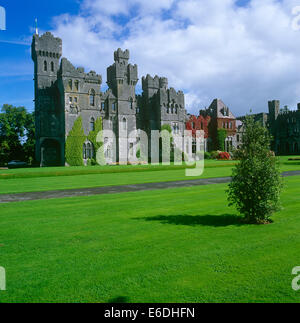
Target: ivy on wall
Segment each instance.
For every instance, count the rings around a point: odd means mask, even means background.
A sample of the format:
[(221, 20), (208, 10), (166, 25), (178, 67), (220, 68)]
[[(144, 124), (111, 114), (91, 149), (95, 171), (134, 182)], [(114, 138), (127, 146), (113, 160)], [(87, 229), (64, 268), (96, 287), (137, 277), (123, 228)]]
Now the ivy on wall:
[(97, 151), (99, 156), (99, 150), (103, 145), (103, 139), (102, 137), (100, 142), (97, 142), (97, 137), (99, 133), (99, 132), (103, 130), (103, 122), (101, 117), (95, 121), (95, 125), (94, 129), (96, 130), (90, 132), (88, 136), (88, 140), (93, 144), (94, 150), (94, 155), (95, 157), (92, 163), (93, 164), (97, 164), (96, 157)]
[(82, 118), (78, 117), (74, 123), (72, 130), (70, 131), (68, 136), (66, 140), (66, 161), (69, 166), (84, 166), (83, 157), (83, 145), (86, 140), (86, 138), (82, 125)]
[(227, 137), (227, 131), (224, 129), (219, 129), (217, 135), (217, 145), (218, 145), (217, 149), (221, 151), (225, 151), (225, 141)]

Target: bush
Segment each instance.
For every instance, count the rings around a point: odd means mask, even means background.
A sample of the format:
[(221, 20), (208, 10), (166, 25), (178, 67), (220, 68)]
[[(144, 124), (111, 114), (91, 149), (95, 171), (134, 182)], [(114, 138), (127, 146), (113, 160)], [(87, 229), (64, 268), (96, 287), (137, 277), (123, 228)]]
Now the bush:
[(67, 162), (69, 166), (84, 166), (83, 157), (83, 145), (86, 139), (83, 128), (82, 127), (82, 119), (83, 118), (79, 117), (75, 120), (72, 130), (70, 131), (66, 141), (66, 162)]
[(225, 149), (225, 141), (227, 137), (227, 131), (224, 129), (219, 129), (217, 133), (217, 142), (218, 146), (217, 148), (222, 151), (226, 150)]
[(271, 139), (266, 128), (255, 122), (253, 118), (247, 117), (245, 123), (244, 143), (241, 152), (241, 161), (234, 168), (232, 176), (232, 180), (229, 186), (228, 194), (229, 206), (236, 206), (237, 210), (243, 215), (246, 222), (259, 224), (264, 223), (270, 223), (270, 216), (279, 209), (280, 205), (279, 201), (282, 184), (278, 160), (274, 157), (270, 151), (270, 145)]
[(207, 159), (211, 159), (212, 158), (211, 153), (207, 152), (204, 153), (204, 158)]
[[(103, 144), (103, 137), (101, 142), (97, 142), (97, 137), (99, 133), (99, 132), (103, 130), (102, 122), (102, 118), (101, 117), (95, 120), (95, 130), (90, 132), (88, 136), (88, 139), (93, 145), (94, 150), (95, 154), (96, 157), (97, 153), (99, 158), (100, 149), (102, 146)], [(96, 159), (91, 160), (92, 166), (97, 165), (98, 165), (98, 163)], [(100, 156), (100, 160), (102, 157), (104, 160), (104, 156)]]
[(230, 154), (227, 152), (219, 152), (218, 156), (217, 157), (218, 160), (230, 160), (231, 158)]

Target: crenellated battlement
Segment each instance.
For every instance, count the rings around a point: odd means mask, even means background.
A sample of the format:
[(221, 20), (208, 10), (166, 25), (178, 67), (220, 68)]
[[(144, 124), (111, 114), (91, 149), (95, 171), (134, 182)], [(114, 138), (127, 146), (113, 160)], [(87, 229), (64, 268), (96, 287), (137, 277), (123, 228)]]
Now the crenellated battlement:
[(124, 51), (121, 50), (121, 48), (118, 48), (118, 50), (114, 52), (114, 58), (115, 62), (121, 62), (123, 60), (128, 61), (130, 58), (130, 53), (128, 49), (127, 49)]

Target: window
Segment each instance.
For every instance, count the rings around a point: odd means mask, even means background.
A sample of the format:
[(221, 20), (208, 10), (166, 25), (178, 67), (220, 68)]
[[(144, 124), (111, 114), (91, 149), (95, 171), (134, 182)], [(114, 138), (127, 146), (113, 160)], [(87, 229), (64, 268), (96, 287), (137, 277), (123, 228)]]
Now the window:
[(101, 104), (101, 111), (105, 111), (105, 103), (103, 101)]
[(72, 103), (73, 102), (73, 98), (71, 97), (69, 97), (69, 102)]
[(127, 130), (127, 122), (126, 118), (123, 118), (122, 123), (122, 130)]
[(240, 137), (241, 136), (237, 135), (237, 142), (240, 142)]
[(75, 88), (77, 92), (79, 89), (79, 82), (77, 79), (75, 82)]
[(95, 119), (93, 118), (91, 118), (90, 125), (90, 131), (95, 131)]
[(94, 152), (93, 145), (89, 142), (85, 143), (84, 142), (83, 149), (83, 159), (87, 160), (88, 159), (92, 159), (94, 156)]
[(72, 90), (73, 84), (72, 80), (70, 79), (68, 83), (70, 90)]
[(129, 100), (129, 108), (132, 109), (133, 109), (133, 100), (131, 97)]
[(93, 148), (91, 143), (88, 143), (87, 146), (87, 157), (88, 159), (92, 159), (93, 157)]
[(90, 106), (95, 106), (95, 92), (93, 88), (90, 92)]
[(44, 70), (46, 73), (47, 69), (47, 61), (44, 61)]
[(140, 112), (140, 108), (138, 106), (136, 109), (136, 113), (139, 114)]
[(76, 103), (78, 102), (78, 98), (76, 97), (74, 97), (75, 104)]
[(115, 112), (116, 112), (116, 105), (118, 105), (114, 102), (113, 104), (112, 102), (112, 111)]
[(54, 64), (55, 63), (51, 62), (51, 72), (54, 72)]
[(192, 125), (192, 129), (195, 129), (196, 127), (195, 122), (193, 122)]

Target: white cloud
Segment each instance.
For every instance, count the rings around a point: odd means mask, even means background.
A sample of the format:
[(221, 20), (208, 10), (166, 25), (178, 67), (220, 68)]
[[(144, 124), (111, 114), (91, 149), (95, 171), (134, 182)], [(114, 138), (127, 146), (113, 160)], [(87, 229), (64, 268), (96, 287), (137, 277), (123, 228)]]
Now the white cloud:
[(222, 98), (232, 109), (236, 116), (245, 113), (251, 108), (256, 112), (266, 110), (268, 99), (279, 99), (285, 104), (295, 106), (300, 99), (299, 55), (300, 49), (300, 31), (293, 30), (292, 25), (293, 18), (292, 11), (293, 6), (299, 5), (299, 1), (289, 0), (252, 0), (247, 7), (237, 7), (234, 0), (154, 0), (150, 1), (140, 0), (83, 0), (80, 15), (76, 16), (63, 15), (55, 18), (53, 32), (63, 38), (64, 56), (68, 57), (72, 63), (93, 69), (102, 74), (105, 80), (107, 67), (113, 63), (113, 51), (119, 47), (129, 49), (131, 53), (131, 62), (139, 65), (140, 78), (148, 73), (155, 75), (168, 76), (170, 86), (185, 90), (188, 110), (197, 114), (199, 109), (209, 105), (215, 97)]

